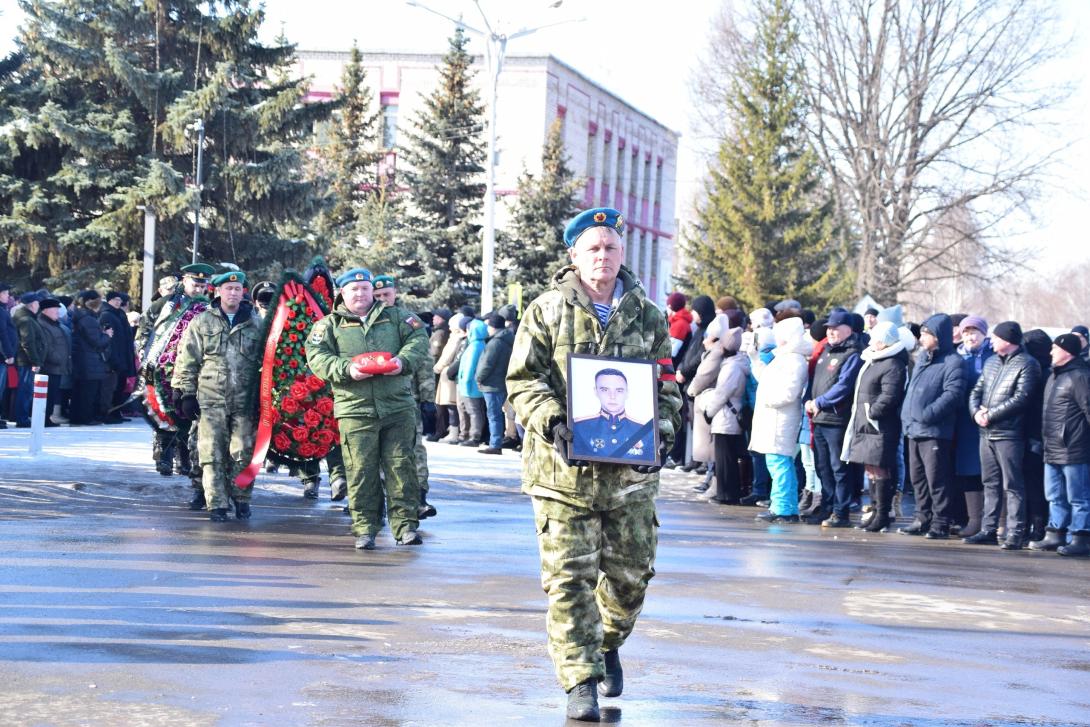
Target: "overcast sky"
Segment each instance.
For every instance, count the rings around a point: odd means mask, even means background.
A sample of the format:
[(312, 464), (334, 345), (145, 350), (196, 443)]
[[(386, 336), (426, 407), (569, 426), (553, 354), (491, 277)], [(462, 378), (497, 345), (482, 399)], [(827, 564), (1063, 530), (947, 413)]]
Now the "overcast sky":
[[(553, 0), (480, 0), (494, 28), (509, 30), (567, 20), (576, 21), (539, 31), (509, 43), (508, 53), (550, 53), (683, 135), (679, 163), (678, 213), (681, 217), (694, 182), (701, 177), (700, 161), (693, 148), (689, 80), (698, 54), (706, 43), (709, 22), (724, 0), (680, 0), (673, 2), (642, 0), (566, 0), (556, 9)], [(1090, 0), (1056, 0), (1074, 41), (1069, 57), (1048, 72), (1074, 85), (1075, 92), (1062, 111), (1060, 132), (1071, 145), (1045, 198), (1036, 206), (1038, 224), (1023, 242), (1042, 249), (1047, 267), (1073, 255), (1090, 256), (1086, 230), (1090, 204), (1090, 88), (1087, 78), (1090, 62)], [(363, 49), (443, 52), (452, 25), (446, 20), (396, 0), (265, 0), (267, 19), (262, 37), (271, 41), (283, 28), (288, 38), (304, 49), (347, 49), (355, 39)], [(471, 0), (420, 0), (426, 4), (453, 17), (463, 13), (467, 24), (481, 26), (481, 18)], [(20, 14), (13, 0), (0, 0), (0, 51), (9, 51)], [(480, 52), (482, 45), (471, 43), (470, 50)], [(1051, 130), (1049, 143), (1055, 140), (1056, 130)]]

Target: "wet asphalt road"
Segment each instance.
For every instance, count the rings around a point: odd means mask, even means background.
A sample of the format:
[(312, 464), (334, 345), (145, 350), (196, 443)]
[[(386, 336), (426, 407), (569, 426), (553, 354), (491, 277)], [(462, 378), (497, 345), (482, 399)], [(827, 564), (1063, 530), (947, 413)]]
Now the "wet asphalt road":
[[(137, 421), (123, 426), (49, 430), (52, 444), (41, 459), (25, 457), (26, 432), (0, 431), (0, 725), (561, 725), (564, 701), (543, 645), (545, 596), (539, 589), (532, 511), (517, 487), (517, 456), (490, 457), (447, 445), (431, 445), (433, 498), (440, 516), (423, 524), (424, 547), (395, 548), (387, 530), (373, 553), (354, 551), (345, 514), (327, 500), (304, 501), (300, 486), (283, 474), (259, 479), (252, 521), (216, 524), (179, 506), (190, 491), (184, 478), (162, 479), (150, 466), (150, 430)], [(634, 725), (745, 724), (774, 725), (1061, 725), (1090, 723), (1090, 561), (851, 531), (824, 534), (813, 526), (758, 527), (752, 509), (711, 506), (690, 490), (696, 479), (673, 472), (664, 477), (658, 571), (635, 633), (623, 650), (626, 695), (604, 702), (604, 721)]]

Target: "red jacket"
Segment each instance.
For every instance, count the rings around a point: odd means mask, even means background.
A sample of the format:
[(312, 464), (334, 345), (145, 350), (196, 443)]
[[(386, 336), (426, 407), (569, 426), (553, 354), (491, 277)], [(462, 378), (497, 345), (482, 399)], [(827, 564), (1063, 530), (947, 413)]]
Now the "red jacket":
[(669, 337), (685, 342), (692, 330), (693, 317), (691, 311), (685, 307), (680, 310), (675, 312), (670, 312), (668, 316)]

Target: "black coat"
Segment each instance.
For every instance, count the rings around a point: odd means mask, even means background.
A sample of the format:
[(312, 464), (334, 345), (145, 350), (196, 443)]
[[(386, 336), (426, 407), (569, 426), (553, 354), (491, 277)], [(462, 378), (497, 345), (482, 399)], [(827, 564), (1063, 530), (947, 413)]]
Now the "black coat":
[(17, 352), (18, 344), (18, 336), (16, 328), (11, 318), (11, 314), (6, 305), (0, 303), (0, 363), (9, 358), (14, 358)]
[(476, 374), (477, 383), (482, 392), (506, 392), (506, 376), (513, 348), (514, 334), (510, 329), (505, 328), (497, 331), (488, 338), (484, 350), (478, 363)]
[(15, 358), (15, 365), (24, 367), (40, 366), (44, 363), (47, 346), (45, 335), (34, 313), (26, 305), (15, 308), (12, 318), (18, 332), (18, 348)]
[(934, 351), (922, 350), (917, 356), (915, 365), (912, 370), (901, 412), (902, 428), (905, 436), (916, 439), (932, 439), (953, 440), (957, 418), (960, 413), (965, 394), (965, 378), (963, 361), (956, 351), (953, 341), (953, 326), (950, 317), (944, 314), (938, 314), (925, 321), (924, 326), (938, 338), (938, 348)]
[(104, 380), (108, 374), (106, 359), (109, 353), (111, 339), (102, 329), (97, 315), (91, 310), (84, 308), (77, 308), (73, 316), (73, 330), (72, 353), (73, 363), (72, 376), (78, 380)]
[(38, 320), (47, 342), (47, 352), (40, 372), (50, 376), (67, 376), (71, 374), (71, 343), (69, 335), (59, 322), (54, 321), (40, 314)]
[[(905, 381), (908, 356), (902, 347), (897, 353), (865, 362), (857, 377), (852, 417), (849, 423), (850, 442), (846, 446), (846, 461), (882, 467), (892, 470), (896, 469), (900, 435), (901, 418), (900, 411), (905, 392)], [(866, 356), (873, 356), (876, 352), (868, 351)]]
[(1043, 452), (1046, 463), (1057, 465), (1090, 463), (1090, 366), (1082, 359), (1077, 357), (1068, 363), (1054, 369), (1047, 381), (1043, 395), (1042, 418)]
[(1041, 384), (1039, 364), (1021, 347), (1015, 352), (1007, 356), (993, 355), (986, 361), (982, 373), (970, 395), (969, 410), (975, 414), (982, 406), (988, 409), (989, 425), (980, 434), (991, 441), (1026, 439), (1026, 413)]
[(108, 355), (108, 366), (121, 377), (135, 376), (135, 355), (134, 336), (132, 328), (128, 322), (125, 314), (122, 310), (114, 308), (107, 303), (103, 305), (99, 315), (100, 326), (104, 329), (112, 328), (114, 333), (111, 339)]

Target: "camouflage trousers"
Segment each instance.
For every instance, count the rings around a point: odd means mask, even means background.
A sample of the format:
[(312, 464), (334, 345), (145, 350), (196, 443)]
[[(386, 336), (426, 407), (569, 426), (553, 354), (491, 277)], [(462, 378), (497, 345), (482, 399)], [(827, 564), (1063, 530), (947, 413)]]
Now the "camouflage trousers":
[(189, 471), (181, 473), (190, 477), (193, 489), (202, 490), (202, 470), (199, 462), (198, 449), (198, 438), (196, 422), (178, 420), (176, 431), (156, 429), (153, 434), (153, 456), (157, 466), (173, 466), (176, 462), (179, 468), (184, 468), (184, 463), (189, 462)]
[(423, 421), (419, 406), (416, 409), (416, 438), (415, 442), (414, 453), (416, 460), (416, 466), (417, 478), (420, 492), (426, 494), (429, 490), (429, 479), (430, 473), (428, 465), (427, 451), (424, 444)]
[[(414, 452), (416, 435), (414, 415), (406, 411), (381, 419), (370, 417), (345, 417), (338, 420), (341, 442), (347, 477), (349, 511), (352, 517), (352, 530), (355, 535), (378, 535), (382, 522), (383, 488), (385, 484), (386, 508), (393, 534), (398, 539), (408, 530), (418, 529), (417, 505), (420, 499)], [(380, 477), (380, 470), (385, 474), (385, 483)]]
[(248, 464), (253, 452), (256, 432), (255, 417), (231, 413), (220, 407), (202, 409), (198, 425), (198, 454), (202, 472), (202, 482), (208, 509), (228, 508), (228, 498), (249, 502), (253, 487), (239, 488), (234, 483), (234, 479)]
[[(324, 458), (327, 466), (330, 483), (339, 478), (347, 478), (340, 446), (334, 446)], [(320, 480), (321, 460), (314, 461), (293, 465), (289, 469), (289, 474), (300, 478), (304, 484)]]
[(658, 524), (653, 500), (636, 501), (610, 511), (594, 511), (545, 498), (532, 497), (535, 515), (541, 564), (541, 582), (549, 600), (546, 624), (549, 650), (559, 682), (566, 691), (585, 680), (604, 677), (603, 652), (619, 648), (630, 634), (643, 605), (647, 584), (653, 576)]

